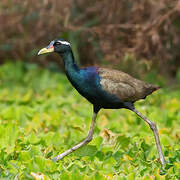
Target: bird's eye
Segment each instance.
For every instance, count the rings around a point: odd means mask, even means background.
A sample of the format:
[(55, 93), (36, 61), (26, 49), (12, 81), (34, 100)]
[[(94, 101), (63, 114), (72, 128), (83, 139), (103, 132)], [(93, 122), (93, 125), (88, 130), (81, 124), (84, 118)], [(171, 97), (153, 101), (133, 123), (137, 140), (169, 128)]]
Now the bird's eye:
[(54, 45), (61, 45), (61, 43), (59, 42), (55, 42)]

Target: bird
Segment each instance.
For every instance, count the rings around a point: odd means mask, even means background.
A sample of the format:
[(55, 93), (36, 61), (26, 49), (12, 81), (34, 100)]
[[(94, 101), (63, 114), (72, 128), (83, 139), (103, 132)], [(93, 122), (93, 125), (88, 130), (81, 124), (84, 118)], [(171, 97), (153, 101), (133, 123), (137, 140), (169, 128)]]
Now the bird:
[(55, 163), (60, 160), (69, 154), (83, 146), (87, 144), (93, 139), (93, 135), (96, 119), (98, 112), (102, 109), (127, 109), (135, 113), (147, 123), (150, 127), (154, 135), (157, 149), (162, 170), (165, 164), (165, 160), (162, 149), (159, 136), (158, 130), (156, 124), (150, 120), (142, 114), (135, 108), (134, 103), (141, 99), (145, 99), (149, 95), (160, 88), (160, 87), (153, 85), (137, 79), (124, 72), (117, 70), (100, 67), (96, 67), (92, 66), (84, 68), (80, 68), (75, 61), (70, 42), (67, 41), (62, 38), (57, 38), (49, 43), (49, 45), (39, 51), (38, 55), (54, 52), (58, 53), (63, 60), (65, 69), (65, 73), (68, 79), (74, 88), (93, 105), (93, 111), (92, 120), (89, 131), (87, 136), (84, 140), (62, 153), (58, 155), (52, 159)]

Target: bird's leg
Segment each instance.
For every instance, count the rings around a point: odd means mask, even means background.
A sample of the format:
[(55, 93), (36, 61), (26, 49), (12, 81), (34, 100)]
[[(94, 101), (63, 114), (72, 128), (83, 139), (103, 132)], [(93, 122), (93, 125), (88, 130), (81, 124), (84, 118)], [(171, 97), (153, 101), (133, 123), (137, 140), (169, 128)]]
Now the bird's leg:
[(96, 118), (97, 116), (97, 112), (94, 112), (93, 115), (91, 124), (89, 132), (87, 137), (82, 141), (78, 144), (69, 149), (64, 152), (60, 154), (51, 160), (53, 160), (55, 162), (62, 159), (62, 158), (76, 150), (83, 146), (87, 144), (92, 140), (93, 136), (94, 127)]
[(155, 139), (157, 148), (159, 154), (161, 165), (162, 169), (164, 164), (165, 164), (165, 160), (163, 154), (160, 142), (159, 134), (157, 128), (156, 124), (155, 123), (151, 121), (147, 118), (134, 108), (130, 109), (137, 114), (139, 116), (146, 122), (148, 123), (154, 134)]

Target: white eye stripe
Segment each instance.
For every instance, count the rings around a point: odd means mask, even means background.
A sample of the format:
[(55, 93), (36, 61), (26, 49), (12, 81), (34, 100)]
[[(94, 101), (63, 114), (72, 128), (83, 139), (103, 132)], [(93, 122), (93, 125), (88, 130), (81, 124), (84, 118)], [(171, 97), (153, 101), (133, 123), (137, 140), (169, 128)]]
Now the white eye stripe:
[(70, 45), (70, 43), (66, 41), (59, 41), (61, 40), (57, 41), (61, 43), (62, 44), (71, 46)]

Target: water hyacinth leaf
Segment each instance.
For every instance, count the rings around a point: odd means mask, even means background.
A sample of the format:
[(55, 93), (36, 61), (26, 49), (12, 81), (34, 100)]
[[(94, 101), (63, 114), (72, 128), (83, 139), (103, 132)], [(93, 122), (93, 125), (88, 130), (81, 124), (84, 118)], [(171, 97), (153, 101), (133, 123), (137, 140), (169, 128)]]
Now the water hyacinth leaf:
[(82, 157), (85, 156), (93, 156), (97, 153), (97, 149), (96, 146), (88, 145), (85, 146), (81, 148), (76, 151), (75, 150), (75, 155)]
[(27, 136), (27, 141), (31, 144), (36, 144), (40, 142), (40, 138), (33, 132), (31, 134)]
[(1, 149), (5, 148), (8, 153), (9, 151), (9, 153), (14, 150), (15, 144), (16, 141), (19, 133), (18, 128), (18, 127), (13, 124), (9, 123), (7, 126), (3, 127), (1, 127), (0, 136), (0, 149), (3, 148)]
[(141, 144), (141, 148), (142, 148), (144, 152), (149, 151), (151, 146), (148, 145), (148, 143), (147, 145), (143, 139), (143, 142)]
[(102, 151), (98, 151), (96, 154), (96, 158), (97, 156), (99, 160), (102, 161), (105, 159), (105, 156), (103, 152)]
[(126, 149), (128, 146), (130, 142), (130, 138), (125, 136), (126, 135), (121, 135), (117, 137), (115, 147), (116, 149), (123, 148), (121, 149)]
[(118, 151), (114, 153), (113, 156), (116, 161), (119, 162), (123, 156), (124, 153), (120, 151)]
[(91, 145), (95, 145), (99, 150), (102, 143), (103, 140), (101, 136), (97, 136), (99, 137), (96, 137), (92, 140)]
[(19, 157), (18, 158), (22, 161), (30, 161), (32, 158), (30, 152), (31, 151), (22, 151), (19, 153)]

